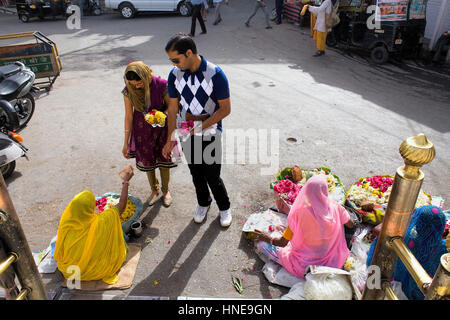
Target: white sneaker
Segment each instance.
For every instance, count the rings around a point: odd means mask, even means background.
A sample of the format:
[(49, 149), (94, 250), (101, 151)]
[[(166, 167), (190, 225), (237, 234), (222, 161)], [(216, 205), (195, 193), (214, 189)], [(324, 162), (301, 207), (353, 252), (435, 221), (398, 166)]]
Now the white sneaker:
[(227, 227), (231, 225), (232, 220), (231, 209), (227, 209), (229, 210), (219, 211), (220, 215), (220, 223), (222, 227)]
[(198, 206), (196, 210), (196, 212), (193, 219), (194, 219), (194, 222), (198, 223), (202, 223), (205, 218), (208, 211), (210, 207), (211, 206), (206, 207), (200, 206)]

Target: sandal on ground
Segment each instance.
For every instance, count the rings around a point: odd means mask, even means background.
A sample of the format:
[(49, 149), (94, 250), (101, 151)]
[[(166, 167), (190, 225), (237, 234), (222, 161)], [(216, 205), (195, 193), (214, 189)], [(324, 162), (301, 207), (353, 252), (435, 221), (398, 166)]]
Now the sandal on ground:
[(173, 200), (171, 196), (169, 194), (169, 197), (164, 197), (166, 196), (161, 197), (163, 198), (163, 204), (165, 207), (169, 207), (172, 204)]
[(151, 206), (155, 204), (160, 198), (160, 194), (159, 192), (154, 196), (150, 195), (148, 199), (148, 205)]

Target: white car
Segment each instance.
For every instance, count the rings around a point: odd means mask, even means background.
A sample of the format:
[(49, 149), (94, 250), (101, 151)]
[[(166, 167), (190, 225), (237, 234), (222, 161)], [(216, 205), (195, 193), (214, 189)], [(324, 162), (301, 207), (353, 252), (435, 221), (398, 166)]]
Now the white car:
[(128, 19), (133, 18), (137, 12), (151, 11), (168, 12), (177, 12), (183, 16), (187, 16), (191, 15), (192, 9), (191, 3), (183, 0), (105, 0), (105, 7), (120, 12), (123, 18)]

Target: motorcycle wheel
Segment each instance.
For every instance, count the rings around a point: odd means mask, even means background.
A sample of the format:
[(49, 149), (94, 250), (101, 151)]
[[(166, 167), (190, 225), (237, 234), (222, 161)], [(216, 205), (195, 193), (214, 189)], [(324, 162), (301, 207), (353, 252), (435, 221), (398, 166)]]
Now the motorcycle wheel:
[(6, 110), (2, 108), (0, 108), (0, 131), (6, 130), (9, 131), (17, 130), (19, 127), (19, 119), (17, 113), (13, 107), (14, 111), (12, 110)]
[[(30, 121), (35, 109), (35, 101), (33, 96), (29, 93), (27, 93), (24, 97), (20, 98), (16, 103), (15, 108), (17, 112), (19, 119), (19, 129), (23, 129), (27, 124)], [(22, 105), (18, 107), (19, 100), (21, 101)]]
[(336, 37), (334, 33), (334, 31), (330, 31), (327, 35), (326, 41), (326, 45), (329, 47), (336, 47), (337, 45), (337, 41)]
[(13, 161), (5, 165), (0, 167), (0, 170), (2, 174), (4, 179), (6, 179), (11, 176), (15, 169), (16, 165), (16, 161)]

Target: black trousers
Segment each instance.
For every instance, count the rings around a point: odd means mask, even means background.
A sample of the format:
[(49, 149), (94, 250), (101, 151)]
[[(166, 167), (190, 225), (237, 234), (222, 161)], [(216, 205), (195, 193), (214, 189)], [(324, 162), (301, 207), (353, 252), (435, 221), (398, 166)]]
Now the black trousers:
[(184, 155), (187, 161), (190, 172), (192, 176), (193, 182), (195, 188), (198, 205), (205, 207), (209, 206), (212, 202), (209, 189), (210, 189), (220, 211), (230, 209), (230, 203), (226, 188), (223, 181), (220, 176), (221, 170), (222, 147), (220, 136), (211, 136), (203, 137), (195, 136), (181, 143)]
[(202, 6), (200, 5), (195, 5), (193, 6), (192, 19), (191, 26), (191, 30), (190, 34), (193, 36), (195, 36), (196, 23), (196, 19), (198, 19), (202, 30), (202, 32), (206, 32), (206, 27), (202, 17), (201, 10)]
[(281, 15), (282, 17), (282, 12), (284, 0), (277, 0), (275, 1), (276, 11), (276, 23), (278, 23), (278, 24), (282, 22)]

